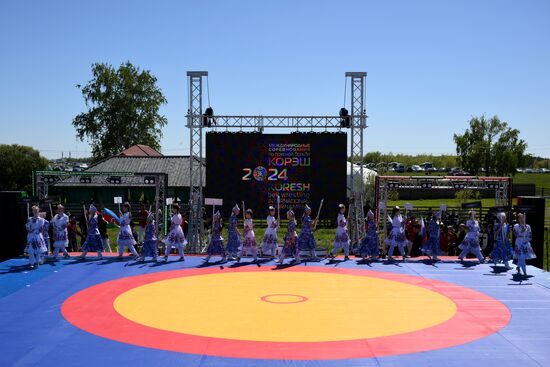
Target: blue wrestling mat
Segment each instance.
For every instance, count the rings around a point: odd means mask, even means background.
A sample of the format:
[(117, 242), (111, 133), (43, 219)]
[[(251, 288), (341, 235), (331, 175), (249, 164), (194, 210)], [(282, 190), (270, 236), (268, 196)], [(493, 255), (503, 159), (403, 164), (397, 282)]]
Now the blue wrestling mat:
[(82, 261), (71, 259), (46, 264), (29, 271), (26, 259), (14, 259), (0, 263), (0, 366), (184, 366), (189, 367), (284, 366), (325, 367), (354, 366), (478, 366), (513, 367), (550, 366), (550, 274), (528, 266), (529, 278), (516, 276), (514, 271), (488, 264), (416, 261), (386, 263), (336, 260), (277, 266), (271, 261), (232, 263), (202, 265), (202, 257), (188, 256), (185, 261), (136, 263), (128, 257), (121, 260), (111, 257)]

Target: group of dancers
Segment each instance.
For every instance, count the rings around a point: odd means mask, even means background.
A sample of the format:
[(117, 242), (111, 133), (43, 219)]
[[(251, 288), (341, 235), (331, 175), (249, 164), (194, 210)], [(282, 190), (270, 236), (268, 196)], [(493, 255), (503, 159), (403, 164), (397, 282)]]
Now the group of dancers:
[[(232, 209), (228, 225), (228, 239), (225, 246), (222, 234), (222, 217), (218, 210), (213, 216), (212, 229), (205, 262), (209, 262), (213, 256), (221, 256), (220, 262), (233, 261), (240, 262), (242, 256), (250, 255), (257, 262), (260, 251), (262, 256), (275, 259), (278, 242), (277, 232), (280, 225), (279, 216), (273, 206), (268, 207), (267, 227), (260, 246), (258, 246), (253, 228), (253, 212), (250, 208), (244, 212), (242, 239), (238, 224), (241, 208), (236, 204)], [(68, 237), (67, 228), (69, 221), (62, 205), (58, 205), (56, 214), (50, 223), (40, 215), (38, 206), (32, 206), (32, 215), (25, 224), (28, 232), (26, 250), (31, 268), (37, 267), (45, 261), (50, 246), (49, 227), (53, 228), (53, 260), (57, 259), (60, 252), (67, 258)], [(532, 234), (530, 226), (526, 224), (524, 214), (518, 215), (516, 224), (512, 227), (507, 223), (506, 213), (498, 213), (494, 231), (496, 235), (495, 247), (489, 256), (495, 264), (502, 263), (506, 269), (511, 269), (509, 262), (513, 259), (517, 259), (517, 272), (527, 275), (526, 260), (536, 257), (530, 244)], [(302, 252), (309, 252), (311, 260), (319, 260), (316, 253), (317, 245), (314, 235), (318, 219), (311, 219), (312, 209), (306, 204), (301, 221), (301, 232), (297, 236), (297, 222), (293, 209), (286, 211), (287, 226), (282, 249), (278, 255), (277, 264), (283, 264), (286, 258), (293, 258), (292, 263), (300, 263)], [(124, 249), (128, 249), (137, 261), (143, 261), (148, 257), (158, 261), (158, 241), (153, 214), (149, 213), (146, 221), (144, 241), (139, 255), (135, 248), (136, 242), (130, 226), (131, 221), (130, 204), (125, 202), (120, 209), (120, 228), (117, 240), (119, 258), (123, 257)], [(384, 243), (388, 248), (386, 254), (389, 260), (393, 260), (394, 247), (397, 247), (404, 261), (406, 257), (405, 248), (411, 246), (405, 235), (405, 219), (401, 214), (400, 207), (395, 207), (388, 219), (391, 229)], [(183, 220), (180, 206), (174, 203), (171, 207), (172, 212), (170, 230), (162, 241), (166, 246), (164, 261), (168, 261), (168, 257), (174, 247), (180, 255), (179, 260), (185, 261), (184, 250), (187, 243), (182, 227)], [(381, 257), (379, 242), (379, 232), (373, 212), (369, 210), (366, 217), (366, 234), (354, 252), (364, 260), (374, 260)], [(100, 259), (106, 247), (98, 228), (98, 209), (91, 203), (87, 215), (87, 235), (80, 258), (84, 260), (89, 252), (96, 252)], [(481, 263), (486, 261), (480, 250), (480, 226), (475, 216), (475, 211), (470, 211), (466, 225), (468, 232), (459, 247), (461, 252), (458, 258), (461, 262), (470, 253), (474, 254)], [(346, 205), (340, 204), (338, 208), (336, 233), (332, 250), (327, 253), (327, 258), (334, 258), (339, 251), (344, 250), (344, 260), (349, 260), (350, 242), (347, 226)], [(422, 252), (434, 261), (439, 260), (440, 250), (439, 243), (441, 212), (437, 212), (432, 215), (426, 228), (427, 239), (422, 246)], [(512, 231), (515, 238), (515, 247), (511, 246), (510, 235)]]
[[(494, 224), (495, 241), (493, 249), (489, 256), (494, 264), (503, 264), (507, 271), (511, 269), (510, 261), (514, 259), (518, 261), (516, 269), (519, 274), (527, 275), (526, 260), (537, 258), (531, 246), (532, 234), (531, 228), (525, 221), (525, 214), (521, 213), (517, 214), (517, 222), (512, 228), (507, 221), (506, 213), (500, 211)], [(395, 207), (387, 221), (391, 224), (390, 233), (384, 242), (389, 248), (387, 255), (391, 259), (396, 246), (404, 260), (407, 256), (403, 248), (412, 246), (411, 242), (405, 238), (405, 219), (401, 214), (399, 207)], [(476, 214), (473, 210), (468, 213), (468, 219), (466, 223), (467, 232), (462, 242), (459, 246), (460, 252), (458, 259), (462, 262), (468, 254), (474, 254), (481, 264), (485, 262), (485, 256), (481, 253), (480, 240), (480, 224), (476, 218)], [(427, 239), (422, 246), (421, 251), (434, 261), (439, 261), (440, 245), (441, 212), (437, 212), (431, 215), (430, 221), (426, 229)], [(374, 241), (378, 238), (374, 221), (367, 226), (373, 225), (372, 231), (368, 229), (366, 239), (371, 235)], [(512, 246), (510, 236), (512, 232), (516, 245)]]

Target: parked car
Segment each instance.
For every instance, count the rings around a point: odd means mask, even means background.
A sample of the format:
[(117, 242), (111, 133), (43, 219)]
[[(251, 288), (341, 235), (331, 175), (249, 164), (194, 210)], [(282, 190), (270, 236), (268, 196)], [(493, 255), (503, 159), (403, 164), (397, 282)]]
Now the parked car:
[(546, 168), (540, 168), (539, 170), (538, 168), (538, 173), (550, 173), (550, 169)]
[(524, 173), (536, 173), (536, 171), (532, 168), (526, 168), (524, 171)]
[(400, 173), (404, 173), (405, 171), (405, 166), (402, 164), (400, 163), (395, 166), (394, 171)]
[(410, 166), (411, 173), (412, 172), (425, 172), (425, 169), (422, 167), (418, 165), (414, 165)]
[(516, 172), (519, 173), (524, 173), (525, 169), (523, 168), (516, 168)]
[(468, 176), (472, 175), (467, 171), (461, 170), (457, 171), (453, 171), (455, 172), (451, 173), (455, 176)]

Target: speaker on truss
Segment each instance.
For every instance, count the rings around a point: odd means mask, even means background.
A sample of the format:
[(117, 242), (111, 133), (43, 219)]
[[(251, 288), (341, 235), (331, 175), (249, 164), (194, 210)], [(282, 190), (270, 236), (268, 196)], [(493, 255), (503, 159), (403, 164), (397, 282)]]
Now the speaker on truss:
[(341, 108), (339, 112), (340, 120), (340, 126), (346, 128), (350, 128), (351, 124), (351, 118), (348, 111), (344, 106), (343, 108)]
[(517, 204), (514, 208), (517, 213), (526, 213), (526, 223), (530, 225), (532, 232), (532, 239), (531, 244), (537, 258), (530, 261), (532, 265), (541, 268), (543, 267), (544, 251), (544, 236), (545, 214), (545, 197), (525, 196), (517, 196)]

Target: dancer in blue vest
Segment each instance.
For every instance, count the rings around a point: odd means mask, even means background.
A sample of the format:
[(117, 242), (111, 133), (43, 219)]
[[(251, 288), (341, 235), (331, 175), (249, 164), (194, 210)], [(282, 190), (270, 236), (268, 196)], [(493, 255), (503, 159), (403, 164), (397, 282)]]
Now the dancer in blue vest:
[(147, 217), (146, 222), (144, 238), (143, 244), (138, 260), (139, 261), (143, 262), (146, 257), (151, 257), (155, 263), (157, 262), (158, 256), (158, 250), (157, 243), (158, 239), (156, 235), (155, 226), (155, 222), (153, 218), (153, 214), (154, 213), (150, 212)]
[(441, 215), (440, 211), (433, 214), (428, 226), (428, 239), (423, 245), (421, 251), (426, 255), (434, 261), (439, 261), (438, 255), (440, 254), (440, 222), (439, 222)]
[(102, 239), (98, 229), (97, 208), (91, 203), (88, 212), (88, 230), (86, 240), (83, 245), (82, 252), (80, 259), (85, 259), (88, 252), (97, 252), (98, 258), (102, 258), (102, 252), (104, 249)]
[(221, 236), (222, 224), (221, 215), (218, 210), (213, 217), (212, 228), (212, 232), (209, 245), (207, 251), (208, 256), (204, 259), (207, 264), (213, 255), (218, 255), (222, 256), (221, 262), (226, 262), (226, 251), (224, 247), (223, 241), (223, 237)]
[(370, 260), (374, 260), (380, 255), (377, 226), (374, 220), (374, 214), (370, 209), (367, 215), (367, 225), (366, 234), (357, 252), (365, 261), (370, 256)]
[[(314, 228), (312, 228), (313, 224), (313, 221), (310, 216), (312, 209), (307, 205), (305, 205), (304, 212), (302, 219), (302, 225), (301, 232), (298, 238), (297, 243), (298, 247), (298, 251), (309, 251), (311, 255), (311, 259), (316, 260), (319, 258), (316, 255), (316, 242), (313, 234)], [(300, 252), (299, 254), (298, 259), (300, 261)]]
[(506, 219), (506, 215), (503, 211), (497, 214), (497, 220), (494, 225), (494, 229), (495, 243), (492, 251), (490, 256), (496, 266), (499, 262), (502, 262), (507, 270), (511, 269), (509, 262), (513, 257), (513, 253), (512, 248), (510, 242), (510, 227)]
[(226, 250), (230, 261), (236, 260), (241, 246), (240, 233), (238, 226), (238, 216), (240, 213), (240, 207), (236, 204), (232, 209), (232, 213), (229, 219), (228, 228), (228, 238)]
[(297, 247), (296, 221), (294, 212), (291, 209), (287, 211), (288, 226), (287, 224), (287, 231), (284, 238), (284, 244), (283, 248), (279, 257), (278, 263), (283, 264), (285, 257), (293, 257), (295, 262), (299, 261), (299, 255)]

